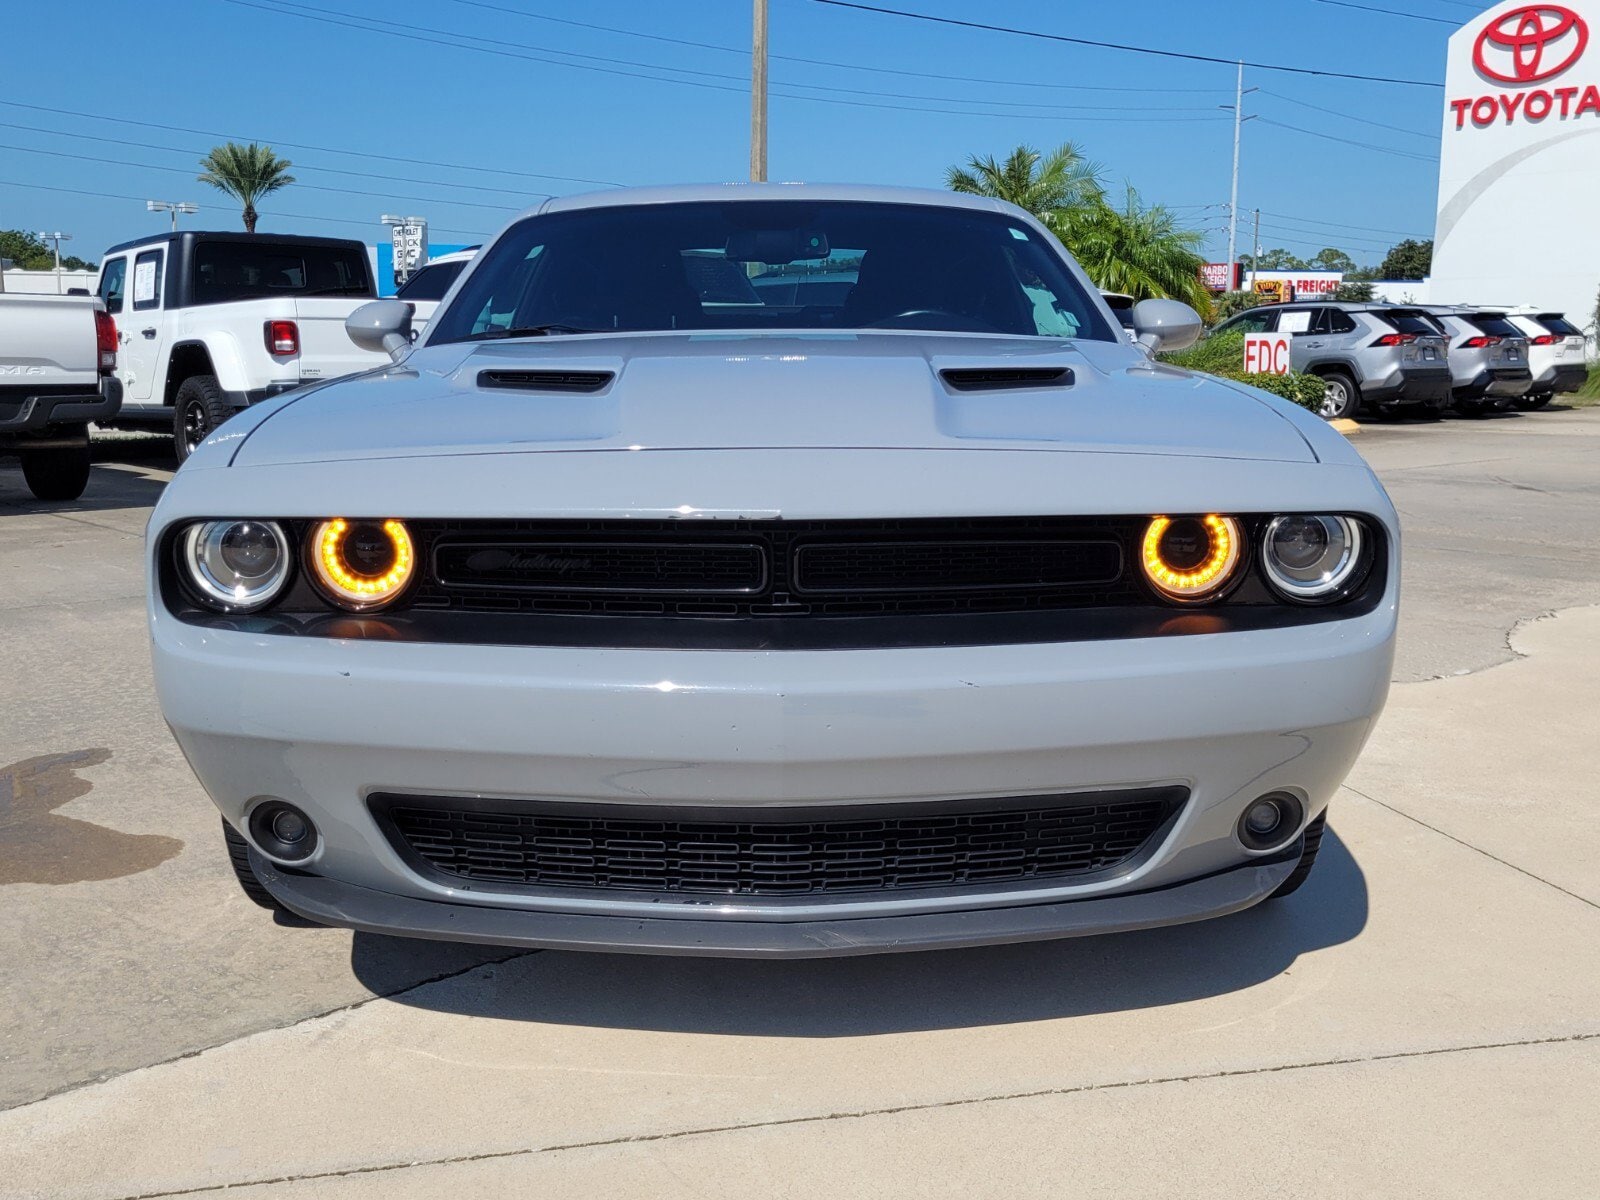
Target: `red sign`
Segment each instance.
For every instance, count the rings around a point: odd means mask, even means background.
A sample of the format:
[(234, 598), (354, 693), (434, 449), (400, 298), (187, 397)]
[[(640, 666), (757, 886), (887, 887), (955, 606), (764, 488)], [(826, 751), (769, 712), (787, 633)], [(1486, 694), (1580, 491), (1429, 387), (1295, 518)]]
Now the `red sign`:
[(1543, 81), (1561, 74), (1577, 62), (1587, 48), (1588, 26), (1576, 12), (1559, 5), (1536, 3), (1506, 12), (1489, 22), (1478, 35), (1473, 50), (1474, 64), (1481, 75), (1494, 81), (1519, 86)]
[(1290, 371), (1291, 347), (1292, 335), (1285, 333), (1250, 333), (1245, 337), (1243, 370), (1248, 374), (1286, 375)]
[(1201, 277), (1203, 285), (1210, 291), (1219, 293), (1239, 289), (1243, 264), (1219, 262), (1202, 264)]

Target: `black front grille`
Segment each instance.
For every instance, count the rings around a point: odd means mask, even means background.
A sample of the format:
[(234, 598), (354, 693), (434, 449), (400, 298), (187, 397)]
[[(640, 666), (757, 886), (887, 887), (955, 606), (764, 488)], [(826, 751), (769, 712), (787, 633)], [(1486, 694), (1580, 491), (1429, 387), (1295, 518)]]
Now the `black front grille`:
[(1154, 789), (983, 801), (773, 810), (580, 805), (542, 802), (477, 801), (385, 795), (372, 797), (373, 810), (399, 853), (424, 874), (498, 890), (575, 889), (604, 892), (678, 893), (773, 897), (975, 887), (1083, 877), (1114, 871), (1138, 857), (1188, 797), (1183, 788)]
[(1134, 518), (1038, 517), (880, 520), (724, 521), (601, 520), (585, 521), (425, 521), (412, 526), (434, 568), (412, 593), (409, 604), (416, 609), (609, 616), (730, 617), (883, 616), (1030, 612), (1142, 602), (1148, 598), (1125, 568), (1143, 522)]

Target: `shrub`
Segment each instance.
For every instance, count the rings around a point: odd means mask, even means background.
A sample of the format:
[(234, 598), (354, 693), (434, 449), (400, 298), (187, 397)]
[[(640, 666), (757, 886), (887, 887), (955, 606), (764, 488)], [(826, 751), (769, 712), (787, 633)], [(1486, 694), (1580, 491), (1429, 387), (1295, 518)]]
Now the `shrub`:
[(1229, 332), (1205, 338), (1190, 349), (1161, 355), (1161, 359), (1183, 368), (1202, 372), (1256, 387), (1286, 399), (1312, 412), (1318, 411), (1326, 393), (1326, 383), (1318, 376), (1295, 372), (1283, 376), (1246, 374), (1243, 368), (1244, 333)]

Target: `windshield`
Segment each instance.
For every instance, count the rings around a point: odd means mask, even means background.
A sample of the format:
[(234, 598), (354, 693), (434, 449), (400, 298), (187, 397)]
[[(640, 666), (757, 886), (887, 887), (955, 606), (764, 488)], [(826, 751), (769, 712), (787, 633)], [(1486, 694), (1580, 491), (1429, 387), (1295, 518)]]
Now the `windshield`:
[(504, 233), (430, 329), (430, 343), (537, 333), (743, 329), (906, 329), (1119, 340), (1054, 248), (1035, 230), (1003, 215), (936, 206), (865, 202), (744, 200), (588, 209), (529, 218)]
[(427, 265), (413, 275), (396, 293), (396, 298), (410, 301), (425, 300), (440, 300), (468, 264), (466, 260)]
[(365, 253), (357, 246), (271, 244), (204, 240), (196, 243), (193, 252), (193, 303), (199, 305), (282, 296), (332, 296), (373, 297), (375, 293)]

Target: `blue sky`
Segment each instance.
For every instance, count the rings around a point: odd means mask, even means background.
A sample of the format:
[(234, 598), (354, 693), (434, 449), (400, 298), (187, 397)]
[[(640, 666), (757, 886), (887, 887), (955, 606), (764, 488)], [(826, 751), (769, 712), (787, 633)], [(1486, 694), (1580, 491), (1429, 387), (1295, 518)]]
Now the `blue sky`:
[[(9, 56), (0, 84), (0, 227), (71, 231), (71, 252), (93, 258), (107, 245), (165, 226), (143, 199), (193, 200), (204, 207), (193, 227), (234, 228), (234, 203), (193, 180), (196, 158), (223, 136), (264, 139), (293, 161), (300, 183), (263, 204), (263, 229), (382, 239), (380, 212), (428, 215), (438, 242), (478, 241), (543, 193), (591, 190), (592, 184), (737, 180), (747, 176), (750, 0), (168, 0), (150, 7), (105, 0), (46, 6), (29, 0), (6, 13), (16, 45), (60, 49)], [(941, 185), (946, 168), (970, 155), (1072, 141), (1107, 171), (1209, 233), (1214, 258), (1222, 256), (1229, 177), (1234, 69), (945, 26), (796, 0), (771, 0), (770, 178)], [(1329, 244), (1373, 263), (1399, 237), (1432, 235), (1442, 91), (1247, 70), (1246, 114), (1239, 206), (1263, 209), (1262, 243), (1308, 255)], [(1018, 0), (878, 0), (883, 6), (1087, 38), (1350, 73), (1441, 82), (1447, 36), (1486, 6), (1459, 0), (1350, 0), (1410, 18), (1325, 0), (1178, 0), (1045, 6)], [(1249, 250), (1248, 218), (1240, 226), (1241, 254)]]

